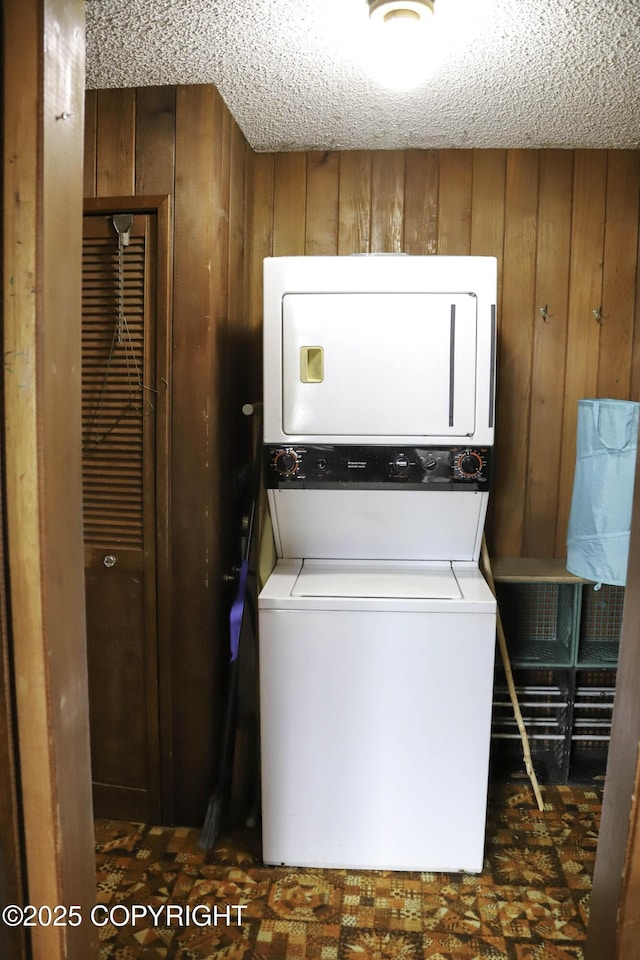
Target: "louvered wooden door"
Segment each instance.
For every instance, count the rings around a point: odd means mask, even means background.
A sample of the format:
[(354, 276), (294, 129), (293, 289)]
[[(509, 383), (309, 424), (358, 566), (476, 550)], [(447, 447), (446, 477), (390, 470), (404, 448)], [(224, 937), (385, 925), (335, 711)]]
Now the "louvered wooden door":
[(158, 391), (156, 381), (155, 241), (156, 217), (150, 213), (135, 214), (128, 244), (119, 251), (119, 237), (110, 215), (84, 215), (82, 348), (83, 494), (88, 658), (94, 808), (97, 816), (161, 822), (156, 571), (156, 424)]

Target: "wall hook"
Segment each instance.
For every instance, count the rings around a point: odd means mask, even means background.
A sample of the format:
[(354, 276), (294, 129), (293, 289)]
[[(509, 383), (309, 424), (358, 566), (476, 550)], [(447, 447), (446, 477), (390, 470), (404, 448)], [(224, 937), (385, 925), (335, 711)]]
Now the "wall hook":
[(603, 318), (602, 313), (602, 305), (598, 308), (593, 310), (592, 313), (595, 319), (599, 324), (602, 323)]
[(548, 320), (548, 305), (543, 306), (545, 307), (539, 307), (539, 312), (545, 322), (549, 321)]

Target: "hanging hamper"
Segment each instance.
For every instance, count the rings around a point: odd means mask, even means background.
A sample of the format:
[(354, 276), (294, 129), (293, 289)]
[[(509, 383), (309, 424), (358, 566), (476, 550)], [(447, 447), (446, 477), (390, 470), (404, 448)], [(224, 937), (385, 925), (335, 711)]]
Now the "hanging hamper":
[(608, 399), (583, 399), (578, 402), (577, 439), (577, 455), (567, 541), (567, 569), (576, 575), (595, 582), (625, 586), (638, 433), (640, 403)]

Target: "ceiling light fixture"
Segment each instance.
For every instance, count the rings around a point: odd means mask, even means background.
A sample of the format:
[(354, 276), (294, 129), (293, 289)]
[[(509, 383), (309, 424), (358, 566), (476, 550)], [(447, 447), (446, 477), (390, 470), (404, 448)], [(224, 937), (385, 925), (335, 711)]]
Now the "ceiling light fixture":
[(417, 25), (434, 13), (434, 0), (368, 0), (370, 18), (373, 23), (385, 25), (389, 25), (402, 19), (406, 24), (412, 22)]
[(429, 72), (429, 40), (431, 31), (426, 27), (434, 12), (434, 0), (368, 0), (369, 18), (373, 29), (371, 57), (371, 72), (386, 87), (397, 90), (408, 90), (424, 83)]

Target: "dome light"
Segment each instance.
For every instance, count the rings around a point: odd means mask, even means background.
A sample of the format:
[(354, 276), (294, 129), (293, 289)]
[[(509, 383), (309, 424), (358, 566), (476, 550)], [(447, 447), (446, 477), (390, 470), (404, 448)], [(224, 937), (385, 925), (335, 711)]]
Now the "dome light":
[(384, 86), (390, 89), (405, 91), (423, 84), (429, 75), (431, 62), (430, 33), (427, 23), (434, 13), (434, 0), (368, 0), (370, 22), (373, 28), (370, 68), (372, 75)]
[(368, 0), (369, 6), (369, 15), (372, 23), (382, 25), (390, 25), (395, 21), (402, 20), (407, 23), (412, 22), (416, 25), (421, 24), (434, 12), (434, 0)]

